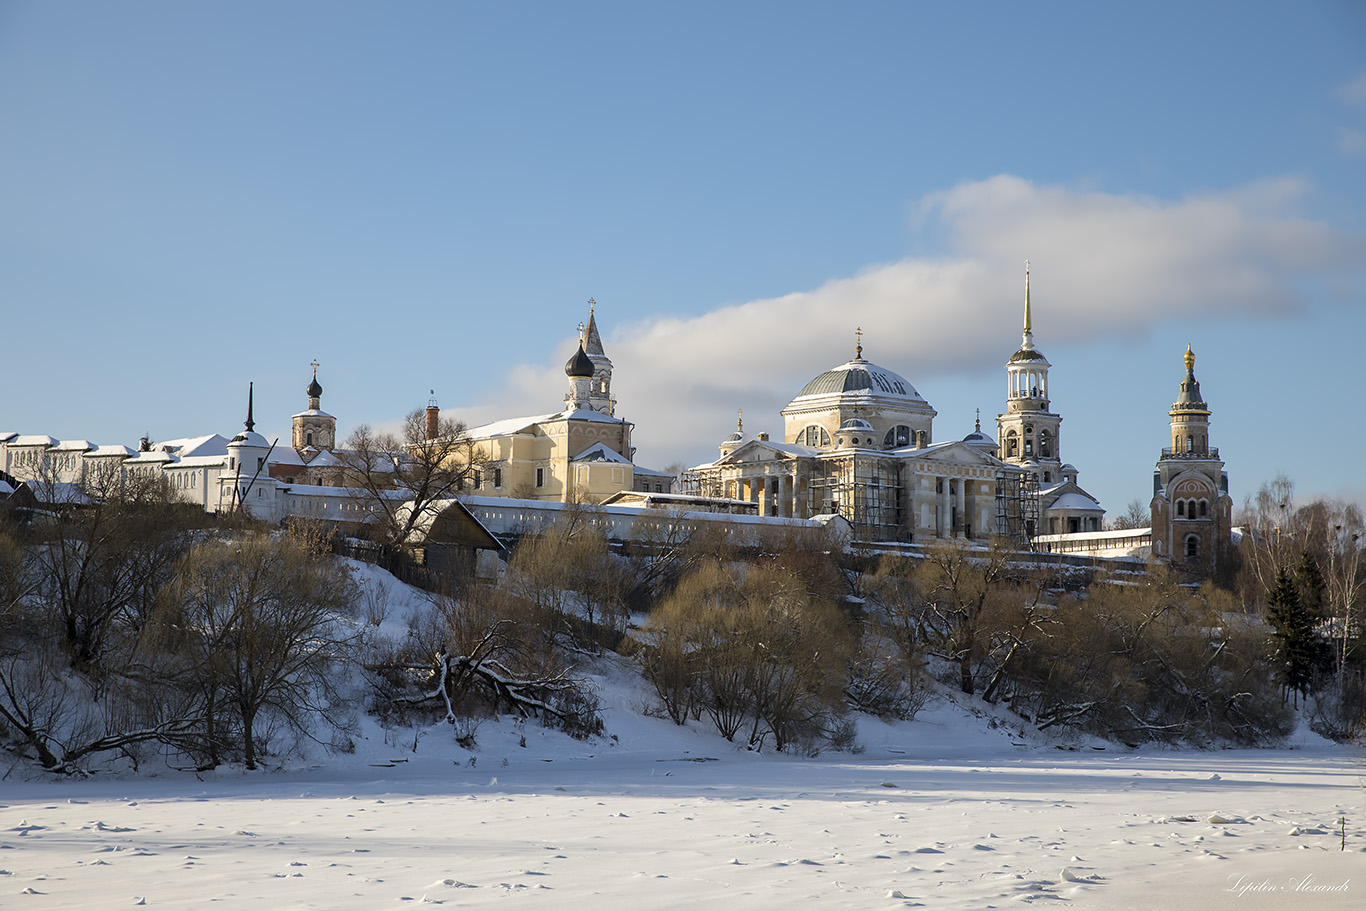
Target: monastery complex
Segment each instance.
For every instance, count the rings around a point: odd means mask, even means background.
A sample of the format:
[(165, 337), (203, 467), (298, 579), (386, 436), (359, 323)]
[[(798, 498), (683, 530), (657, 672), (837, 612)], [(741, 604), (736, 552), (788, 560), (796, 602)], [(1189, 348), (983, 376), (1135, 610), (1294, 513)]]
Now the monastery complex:
[[(565, 366), (567, 392), (554, 411), (470, 428), (467, 451), (476, 455), (459, 507), (497, 536), (552, 519), (567, 504), (595, 504), (616, 537), (629, 537), (634, 519), (663, 510), (728, 523), (824, 526), (838, 520), (851, 540), (885, 546), (911, 546), (951, 539), (982, 543), (1003, 538), (1019, 549), (1107, 558), (1160, 559), (1199, 576), (1214, 573), (1230, 546), (1232, 502), (1223, 463), (1209, 439), (1210, 412), (1194, 374), (1195, 354), (1187, 348), (1177, 399), (1170, 406), (1170, 445), (1160, 446), (1153, 475), (1150, 528), (1105, 531), (1103, 507), (1079, 483), (1079, 469), (1063, 459), (1062, 415), (1052, 410), (1048, 360), (1035, 344), (1026, 269), (1021, 345), (1005, 360), (1005, 401), (991, 434), (977, 427), (963, 439), (936, 440), (936, 412), (908, 379), (865, 358), (860, 334), (851, 359), (815, 375), (781, 411), (783, 438), (746, 434), (742, 418), (720, 443), (716, 459), (675, 476), (636, 464), (631, 422), (617, 413), (611, 370), (592, 304), (575, 352)], [(375, 505), (349, 480), (349, 453), (339, 447), (335, 417), (324, 411), (316, 361), (306, 390), (307, 408), (293, 416), (291, 440), (271, 442), (255, 431), (251, 392), (244, 429), (230, 438), (215, 434), (131, 447), (0, 431), (0, 499), (40, 505), (47, 499), (79, 500), (89, 478), (159, 473), (185, 498), (213, 513), (238, 509), (271, 523), (308, 515), (362, 528)], [(427, 434), (439, 433), (440, 412), (433, 399), (425, 410)]]

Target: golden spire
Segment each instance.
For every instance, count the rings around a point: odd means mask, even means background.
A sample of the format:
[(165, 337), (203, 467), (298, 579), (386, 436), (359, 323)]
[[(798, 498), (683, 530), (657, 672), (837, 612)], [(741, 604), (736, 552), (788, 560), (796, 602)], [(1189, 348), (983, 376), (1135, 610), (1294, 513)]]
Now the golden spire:
[(855, 359), (861, 359), (862, 355), (862, 346), (861, 342), (862, 332), (861, 327), (856, 327), (856, 355)]
[(1195, 358), (1189, 342), (1184, 358), (1185, 365), (1188, 373), (1192, 373)]

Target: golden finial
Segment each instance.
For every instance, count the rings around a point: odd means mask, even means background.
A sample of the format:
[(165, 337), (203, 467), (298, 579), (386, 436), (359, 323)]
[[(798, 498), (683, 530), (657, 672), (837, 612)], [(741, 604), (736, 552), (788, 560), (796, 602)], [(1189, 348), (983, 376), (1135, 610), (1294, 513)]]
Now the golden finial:
[(313, 375), (316, 380), (316, 375), (317, 369), (320, 365), (316, 358), (310, 363), (313, 369)]
[(581, 348), (585, 342), (585, 334), (586, 326), (581, 320), (578, 325), (578, 336)]
[(595, 302), (594, 298), (590, 297), (589, 301), (590, 307), (590, 317), (593, 316), (595, 309)]
[(743, 414), (742, 409), (737, 409), (737, 431), (743, 434)]
[(976, 416), (975, 431), (980, 434), (980, 408), (976, 408)]
[(1184, 356), (1184, 360), (1187, 371), (1189, 373), (1193, 372), (1193, 367), (1195, 358), (1190, 344), (1188, 344), (1187, 350)]
[(862, 332), (861, 327), (856, 327), (856, 359), (861, 359), (862, 353), (862, 346), (861, 342)]

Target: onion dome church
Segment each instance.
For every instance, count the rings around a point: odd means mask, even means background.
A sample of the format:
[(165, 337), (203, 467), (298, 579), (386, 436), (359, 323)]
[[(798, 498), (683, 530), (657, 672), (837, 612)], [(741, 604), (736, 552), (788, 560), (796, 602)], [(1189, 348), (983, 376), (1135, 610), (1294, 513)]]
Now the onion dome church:
[(634, 464), (633, 424), (616, 415), (616, 400), (611, 391), (612, 363), (604, 350), (595, 317), (595, 303), (591, 298), (588, 325), (579, 324), (579, 345), (564, 366), (568, 387), (563, 409), (555, 413), (503, 420), (470, 429), (469, 434), (483, 462), (469, 492), (480, 495), (566, 502), (598, 502), (622, 491), (672, 492), (672, 476)]

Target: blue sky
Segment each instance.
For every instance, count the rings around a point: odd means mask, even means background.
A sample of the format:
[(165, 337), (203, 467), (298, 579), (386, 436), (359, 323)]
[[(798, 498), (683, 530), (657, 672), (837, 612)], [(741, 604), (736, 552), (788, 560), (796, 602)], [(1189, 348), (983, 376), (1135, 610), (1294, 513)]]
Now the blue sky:
[(260, 430), (285, 434), (317, 357), (326, 407), (345, 431), (358, 423), (389, 424), (436, 393), (444, 411), (472, 422), (558, 410), (564, 393), (563, 366), (592, 296), (615, 369), (614, 388), (646, 465), (706, 461), (744, 407), (747, 430), (781, 432), (778, 410), (811, 377), (848, 358), (861, 325), (868, 358), (907, 377), (937, 410), (936, 439), (960, 437), (1004, 407), (1004, 361), (1019, 343), (1023, 259), (1032, 260), (1035, 340), (1052, 362), (1053, 407), (1064, 415), (1061, 452), (1112, 513), (1146, 496), (1190, 342), (1237, 501), (1283, 470), (1302, 492), (1366, 500), (1360, 464), (1366, 433), (1356, 411), (1366, 313), (1366, 12), (1359, 3), (754, 3), (52, 3), (0, 3), (0, 293), (5, 321), (0, 429), (109, 443), (235, 431), (253, 380)]

